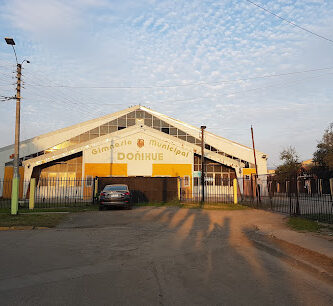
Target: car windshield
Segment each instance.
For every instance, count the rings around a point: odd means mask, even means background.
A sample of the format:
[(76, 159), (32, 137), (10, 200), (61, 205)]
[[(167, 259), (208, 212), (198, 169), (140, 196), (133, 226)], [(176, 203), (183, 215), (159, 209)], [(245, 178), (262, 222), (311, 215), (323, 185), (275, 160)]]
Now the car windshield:
[(125, 185), (110, 185), (108, 186), (104, 186), (106, 187), (102, 190), (105, 191), (127, 191), (128, 189), (129, 188)]

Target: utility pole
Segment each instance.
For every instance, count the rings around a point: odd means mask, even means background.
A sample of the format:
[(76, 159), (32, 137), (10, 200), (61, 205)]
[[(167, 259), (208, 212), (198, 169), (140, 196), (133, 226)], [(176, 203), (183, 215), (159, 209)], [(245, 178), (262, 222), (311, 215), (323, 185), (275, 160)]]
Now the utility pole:
[[(256, 155), (254, 140), (253, 129), (252, 124), (251, 126), (251, 132), (253, 148), (254, 157), (255, 165), (255, 171), (256, 169), (255, 176), (255, 187), (257, 199), (258, 202), (258, 197), (261, 197), (260, 196), (258, 190), (257, 182), (258, 172), (257, 166)], [(259, 202), (260, 200), (260, 198), (259, 198)]]
[(204, 131), (206, 128), (206, 126), (201, 126), (201, 182), (202, 192), (201, 203), (203, 204), (205, 200), (205, 164), (204, 151), (205, 147), (204, 136)]
[(16, 100), (16, 110), (15, 133), (14, 155), (13, 166), (13, 173), (12, 186), (11, 209), (11, 214), (15, 216), (18, 212), (19, 190), (20, 177), (19, 170), (20, 165), (19, 156), (20, 132), (20, 115), (21, 85), (22, 65), (24, 62), (31, 63), (25, 59), (20, 65), (17, 60), (16, 52), (14, 47), (15, 43), (13, 38), (5, 38), (6, 43), (12, 46), (15, 56), (17, 67), (17, 75)]
[(14, 155), (13, 168), (13, 174), (12, 193), (12, 197), (11, 214), (16, 215), (18, 211), (19, 189), (20, 178), (19, 169), (20, 164), (19, 159), (19, 154), (20, 132), (20, 101), (21, 97), (20, 93), (21, 89), (21, 73), (22, 65), (17, 63), (17, 76), (16, 99), (16, 110), (15, 133)]

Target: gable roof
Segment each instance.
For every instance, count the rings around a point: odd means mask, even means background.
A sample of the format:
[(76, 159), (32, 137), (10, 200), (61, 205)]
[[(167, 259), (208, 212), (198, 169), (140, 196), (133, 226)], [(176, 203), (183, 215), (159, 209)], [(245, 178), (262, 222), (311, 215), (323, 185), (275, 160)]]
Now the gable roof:
[[(142, 126), (137, 124), (126, 129), (120, 130), (116, 132), (109, 134), (101, 136), (97, 138), (62, 149), (32, 158), (28, 160), (23, 161), (23, 165), (30, 165), (34, 167), (49, 162), (81, 152), (87, 149), (93, 148), (102, 144), (106, 143), (115, 138), (120, 139), (130, 136), (135, 134), (142, 133), (155, 137), (159, 138), (163, 137), (163, 141), (166, 141), (170, 143), (177, 144), (187, 150), (191, 150), (196, 153), (197, 145), (189, 143), (187, 141), (179, 139), (147, 126)], [(208, 158), (224, 164), (231, 167), (235, 168), (240, 166), (233, 159), (223, 156), (217, 154), (206, 149), (205, 150), (205, 156)]]
[[(190, 139), (199, 146), (201, 130), (198, 128), (140, 105), (127, 108), (127, 109), (100, 117), (51, 132), (20, 142), (20, 148), (21, 156), (26, 156), (31, 154), (49, 149), (60, 144), (63, 144), (80, 136), (82, 139), (82, 135), (90, 132), (97, 128), (111, 124), (112, 122), (136, 111), (141, 111), (152, 116), (152, 120), (156, 118), (165, 124), (165, 123), (171, 126), (170, 127), (178, 129), (183, 135), (175, 137)], [(205, 132), (205, 143), (210, 151), (217, 152), (221, 155), (244, 162), (244, 161), (254, 163), (253, 153), (252, 149), (248, 147), (206, 131)], [(13, 145), (0, 148), (0, 154), (3, 157), (9, 156), (8, 152), (12, 151), (14, 146)], [(257, 151), (257, 155), (265, 159), (267, 154)], [(96, 138), (102, 135), (100, 134), (95, 134)], [(68, 142), (68, 146), (72, 145)]]

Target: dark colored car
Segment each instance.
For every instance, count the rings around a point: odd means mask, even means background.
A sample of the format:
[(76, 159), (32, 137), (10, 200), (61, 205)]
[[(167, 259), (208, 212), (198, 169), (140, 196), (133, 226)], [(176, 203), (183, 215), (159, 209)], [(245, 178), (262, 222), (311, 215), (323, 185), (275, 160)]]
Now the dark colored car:
[(130, 191), (129, 190), (127, 185), (121, 184), (114, 184), (110, 185), (106, 185), (100, 194), (99, 207), (100, 211), (107, 207), (116, 206), (123, 207), (127, 209), (131, 209), (132, 208)]

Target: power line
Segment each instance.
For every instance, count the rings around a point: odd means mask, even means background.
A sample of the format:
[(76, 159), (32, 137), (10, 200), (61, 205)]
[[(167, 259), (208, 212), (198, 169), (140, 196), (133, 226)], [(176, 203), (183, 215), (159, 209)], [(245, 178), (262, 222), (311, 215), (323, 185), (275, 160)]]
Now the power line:
[[(296, 83), (302, 82), (302, 81), (316, 78), (328, 75), (330, 75), (333, 73), (328, 73), (320, 75), (304, 78), (299, 80), (295, 80), (292, 82), (287, 83), (285, 82), (281, 82), (277, 84), (273, 84), (265, 86), (247, 89), (244, 90), (231, 92), (223, 94), (214, 95), (214, 97), (226, 97), (239, 94), (256, 91), (263, 90), (269, 88), (281, 88), (290, 87), (294, 85)], [(167, 103), (187, 101), (203, 99), (209, 99), (213, 97), (208, 95), (209, 96), (200, 96), (179, 100), (170, 100), (156, 101), (156, 103)]]
[(326, 68), (321, 68), (301, 71), (291, 72), (287, 73), (273, 74), (253, 77), (228, 80), (224, 80), (212, 82), (201, 82), (185, 84), (167, 85), (162, 85), (140, 86), (83, 86), (61, 85), (57, 84), (55, 85), (51, 85), (35, 84), (26, 82), (27, 85), (35, 87), (51, 87), (66, 88), (89, 89), (143, 89), (166, 88), (170, 88), (183, 87), (194, 86), (209, 85), (214, 86), (225, 83), (229, 83), (241, 81), (245, 81), (259, 79), (276, 77), (292, 75), (297, 74), (306, 73), (333, 69), (333, 67), (328, 67)]
[(255, 6), (261, 9), (278, 18), (288, 23), (293, 26), (298, 28), (302, 30), (318, 37), (325, 40), (333, 43), (333, 40), (332, 40), (328, 38), (318, 34), (305, 28), (294, 23), (295, 22), (290, 21), (285, 18), (280, 16), (269, 10), (254, 2), (250, 0), (244, 0)]
[[(305, 80), (312, 79), (333, 74), (331, 73), (326, 73), (321, 75), (311, 76), (290, 82), (286, 83), (287, 82), (281, 82), (277, 84), (272, 84), (260, 87), (253, 88), (221, 94), (214, 95), (214, 97), (226, 97), (234, 95), (262, 90), (269, 88), (281, 88), (290, 87), (297, 83), (301, 82)], [(166, 100), (158, 101), (154, 100), (150, 102), (163, 103), (185, 102), (194, 100), (209, 99), (213, 96), (206, 95), (204, 96), (198, 96), (186, 98), (182, 98)], [(59, 97), (58, 101), (54, 100), (55, 104), (63, 103), (67, 106), (66, 102), (79, 106), (83, 106), (84, 105), (89, 106), (85, 104), (87, 103), (82, 103), (82, 99), (80, 99), (80, 103), (71, 97), (69, 97), (62, 92), (63, 98)], [(147, 102), (151, 99), (147, 99), (144, 101), (139, 102), (142, 104)], [(50, 93), (48, 91), (45, 96), (50, 97)], [(119, 105), (117, 104), (112, 104), (106, 103), (103, 105)], [(76, 110), (81, 111), (78, 107)]]

